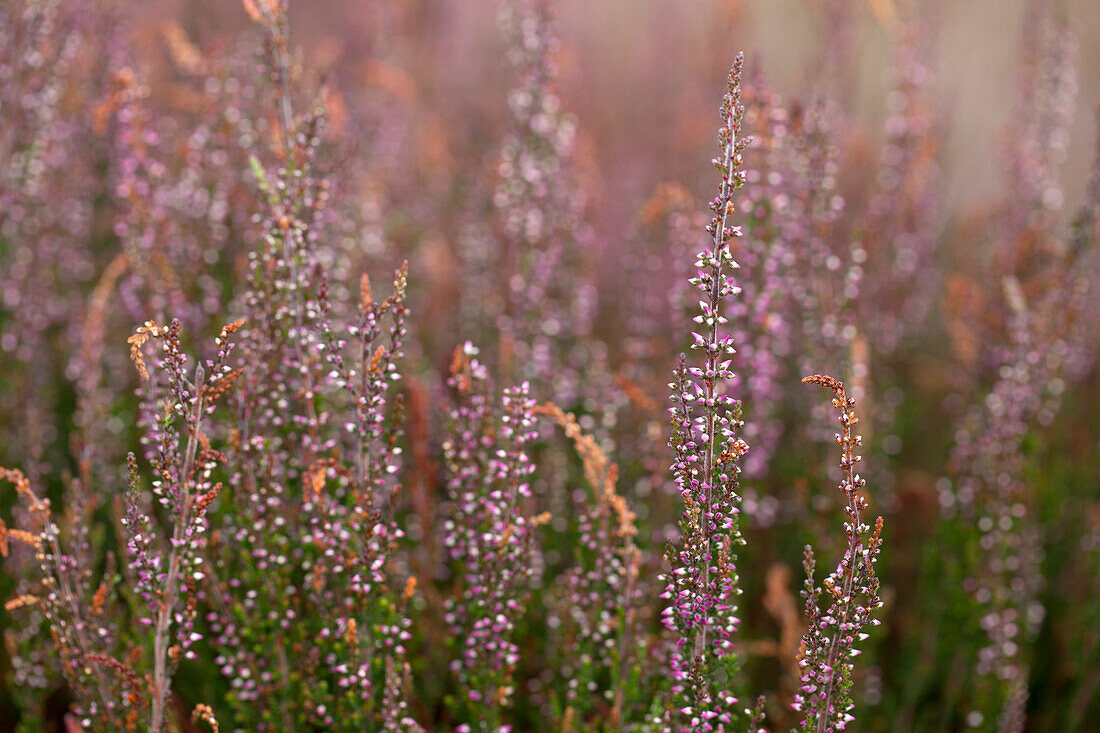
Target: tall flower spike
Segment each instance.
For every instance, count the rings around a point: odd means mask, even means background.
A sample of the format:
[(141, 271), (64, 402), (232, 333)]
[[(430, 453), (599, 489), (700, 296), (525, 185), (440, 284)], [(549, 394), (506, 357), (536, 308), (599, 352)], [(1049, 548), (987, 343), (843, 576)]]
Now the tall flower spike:
[(706, 229), (713, 243), (696, 257), (697, 275), (689, 281), (703, 294), (692, 348), (703, 351), (702, 365), (689, 367), (686, 356), (682, 356), (671, 387), (673, 429), (670, 442), (676, 456), (672, 469), (684, 503), (679, 544), (670, 546), (665, 556), (672, 571), (662, 578), (666, 581), (664, 624), (677, 637), (670, 658), (673, 680), (671, 704), (665, 724), (682, 730), (709, 731), (731, 724), (737, 700), (729, 688), (736, 665), (731, 638), (738, 625), (735, 601), (739, 593), (735, 562), (740, 539), (738, 480), (741, 458), (749, 447), (737, 434), (742, 424), (740, 403), (727, 394), (729, 384), (735, 377), (730, 368), (735, 351), (732, 338), (724, 332), (723, 300), (740, 292), (728, 272), (737, 268), (728, 244), (742, 232), (730, 224), (734, 193), (745, 182), (740, 157), (752, 140), (742, 137), (741, 75), (745, 57), (739, 53), (728, 76), (728, 88), (721, 108), (722, 126), (719, 131), (720, 157), (713, 161), (722, 176), (718, 194), (709, 205), (714, 215)]
[[(858, 420), (855, 411), (855, 400), (847, 395), (843, 383), (829, 376), (815, 375), (802, 379), (803, 383), (822, 385), (834, 391), (833, 403), (843, 430), (834, 437), (843, 452), (840, 464), (843, 474), (839, 487), (846, 500), (844, 529), (847, 539), (845, 554), (834, 571), (825, 578), (820, 589), (814, 582), (815, 559), (812, 546), (805, 546), (804, 565), (807, 577), (803, 594), (809, 626), (803, 640), (805, 651), (799, 663), (802, 669), (801, 687), (791, 707), (803, 715), (801, 729), (804, 733), (823, 733), (842, 730), (854, 719), (850, 712), (855, 707), (851, 697), (853, 658), (861, 652), (855, 648), (855, 642), (866, 638), (864, 627), (880, 624), (873, 614), (883, 604), (878, 595), (879, 583), (874, 569), (881, 547), (882, 517), (877, 518), (874, 529), (862, 522), (862, 514), (869, 506), (861, 491), (866, 482), (853, 469), (862, 458), (854, 452), (861, 444), (861, 438), (853, 429)], [(828, 610), (822, 611), (818, 598), (828, 598)]]

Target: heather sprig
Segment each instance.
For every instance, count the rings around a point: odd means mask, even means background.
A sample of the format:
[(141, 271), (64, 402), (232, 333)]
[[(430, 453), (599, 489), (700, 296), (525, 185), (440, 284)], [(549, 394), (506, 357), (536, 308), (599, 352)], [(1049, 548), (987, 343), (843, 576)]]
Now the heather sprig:
[(997, 351), (1003, 361), (987, 394), (963, 416), (952, 451), (952, 462), (957, 474), (951, 491), (942, 502), (945, 515), (966, 522), (968, 548), (978, 547), (980, 562), (970, 568), (964, 584), (978, 614), (984, 643), (978, 648), (974, 667), (978, 679), (968, 719), (976, 725), (994, 721), (1001, 731), (1022, 731), (1026, 722), (1031, 649), (1046, 611), (1039, 597), (1044, 583), (1041, 570), (1042, 531), (1036, 522), (1037, 488), (1028, 477), (1027, 441), (1032, 431), (1054, 422), (1067, 383), (1095, 361), (1095, 348), (1090, 346), (1087, 300), (1092, 289), (1090, 251), (1096, 238), (1097, 183), (1100, 179), (1100, 158), (1098, 154), (1085, 200), (1065, 241), (1053, 240), (1047, 244), (1054, 256), (1041, 267), (1032, 268), (1030, 282), (1021, 283), (1011, 274), (1003, 278), (1003, 307), (1007, 312), (1007, 344)]
[(1097, 183), (1100, 179), (1100, 155), (1094, 164), (1085, 200), (1066, 237), (1053, 231), (1063, 195), (1055, 174), (1060, 148), (1065, 144), (1076, 84), (1072, 60), (1076, 40), (1064, 22), (1055, 21), (1040, 3), (1029, 7), (1014, 138), (1010, 158), (1010, 190), (1001, 227), (1002, 240), (993, 257), (1001, 288), (990, 300), (981, 335), (980, 363), (993, 378), (959, 422), (951, 455), (954, 482), (947, 482), (940, 501), (946, 518), (961, 523), (962, 551), (979, 559), (968, 567), (963, 583), (978, 621), (970, 660), (976, 675), (966, 720), (970, 726), (994, 725), (998, 731), (1020, 731), (1026, 727), (1034, 645), (1047, 610), (1042, 602), (1043, 529), (1038, 520), (1040, 488), (1030, 475), (1033, 462), (1028, 449), (1033, 431), (1045, 429), (1055, 421), (1067, 383), (1081, 376), (1095, 360), (1095, 343), (1090, 333), (1091, 309), (1086, 305), (1095, 275), (1091, 249), (1096, 237)]
[(929, 60), (932, 50), (931, 30), (917, 20), (898, 26), (891, 92), (887, 96), (887, 114), (884, 124), (885, 139), (863, 214), (853, 233), (860, 241), (860, 251), (866, 258), (859, 296), (855, 304), (858, 322), (876, 353), (893, 355), (905, 341), (913, 340), (933, 305), (941, 277), (935, 259), (942, 194), (938, 155), (941, 145), (943, 123), (933, 106), (932, 93), (936, 77)]
[(278, 164), (270, 171), (255, 153), (251, 164), (263, 199), (262, 236), (252, 256), (250, 286), (242, 298), (249, 317), (236, 426), (230, 435), (232, 473), (229, 482), (234, 507), (217, 547), (216, 577), (211, 578), (212, 609), (208, 618), (221, 650), (216, 661), (231, 688), (229, 699), (239, 724), (266, 731), (316, 726), (354, 730), (417, 730), (404, 697), (411, 671), (405, 655), (410, 633), (409, 605), (415, 594), (416, 579), (405, 575), (392, 557), (405, 533), (394, 520), (394, 500), (401, 468), (403, 405), (396, 389), (406, 321), (407, 267), (396, 273), (393, 294), (376, 301), (368, 278), (361, 278), (355, 316), (341, 327), (331, 305), (325, 258), (320, 255), (329, 185), (317, 168), (324, 118), (320, 106), (303, 118), (294, 112), (286, 3), (266, 0), (244, 6), (265, 33), (263, 62), (273, 84)]
[[(357, 494), (364, 506), (385, 506), (389, 498), (385, 493), (387, 479), (398, 471), (397, 459), (400, 454), (392, 421), (387, 420), (387, 396), (401, 377), (395, 361), (401, 354), (408, 310), (405, 306), (408, 284), (408, 266), (405, 262), (395, 275), (393, 294), (375, 304), (369, 277), (365, 274), (361, 276), (358, 316), (356, 323), (347, 328), (348, 335), (356, 341), (354, 366), (348, 367), (342, 353), (348, 344), (345, 339), (336, 337), (327, 319), (331, 307), (327, 295), (327, 281), (323, 280), (319, 297), (326, 356), (333, 369), (329, 376), (337, 386), (343, 387), (351, 396), (355, 409), (356, 421), (344, 427), (357, 438), (356, 461)], [(388, 331), (386, 343), (380, 343), (384, 329)], [(386, 327), (383, 320), (390, 318), (390, 325)]]
[(735, 377), (730, 367), (734, 349), (732, 338), (724, 333), (723, 301), (740, 292), (729, 272), (738, 267), (730, 250), (730, 242), (742, 232), (728, 221), (734, 209), (734, 193), (745, 181), (740, 158), (752, 140), (742, 137), (741, 76), (745, 57), (739, 53), (731, 69), (721, 110), (720, 157), (712, 161), (722, 176), (718, 194), (710, 204), (714, 217), (706, 228), (713, 244), (697, 256), (697, 275), (689, 282), (703, 294), (692, 348), (703, 351), (702, 365), (690, 367), (682, 355), (671, 388), (673, 430), (670, 443), (676, 455), (672, 470), (684, 504), (680, 540), (665, 553), (671, 570), (666, 574), (664, 624), (675, 637), (675, 649), (671, 652), (672, 696), (666, 723), (684, 730), (717, 730), (732, 723), (737, 701), (732, 690), (736, 661), (731, 638), (737, 627), (736, 597), (739, 593), (736, 565), (736, 547), (740, 543), (738, 475), (748, 444), (736, 434), (741, 425), (740, 404), (728, 394), (728, 385)]
[[(170, 680), (183, 656), (192, 657), (189, 647), (203, 637), (194, 628), (196, 585), (206, 577), (202, 568), (207, 512), (222, 488), (211, 480), (212, 472), (223, 456), (211, 447), (201, 427), (213, 411), (215, 400), (230, 387), (240, 373), (227, 364), (234, 345), (227, 339), (244, 324), (239, 320), (224, 327), (216, 340), (217, 357), (195, 368), (193, 379), (188, 379), (187, 361), (180, 349), (180, 322), (175, 320), (166, 328), (148, 321), (130, 337), (131, 356), (141, 378), (151, 385), (146, 407), (147, 454), (157, 478), (152, 484), (155, 501), (167, 509), (172, 531), (166, 547), (160, 548), (150, 542), (151, 519), (140, 505), (136, 460), (129, 458), (130, 483), (125, 524), (128, 534), (128, 559), (135, 588), (148, 614), (137, 621), (152, 628), (152, 678), (149, 707), (149, 731), (163, 730)], [(141, 350), (151, 339), (162, 346), (157, 371), (166, 377), (165, 385), (152, 378)], [(185, 438), (175, 426), (178, 420), (183, 421)]]
[(141, 711), (126, 709), (139, 700), (126, 699), (112, 677), (103, 674), (99, 665), (88, 664), (88, 656), (105, 653), (111, 640), (105, 639), (90, 607), (93, 601), (82, 571), (62, 547), (61, 530), (53, 518), (48, 499), (42, 498), (32, 489), (30, 481), (19, 469), (0, 469), (0, 477), (14, 485), (17, 493), (27, 510), (27, 529), (7, 527), (0, 522), (0, 555), (8, 556), (13, 544), (23, 544), (32, 551), (37, 570), (36, 584), (5, 604), (6, 610), (24, 612), (39, 610), (49, 625), (65, 679), (78, 697), (78, 712), (84, 716), (85, 725), (90, 726), (92, 721), (114, 730), (123, 730), (128, 720), (136, 720)]
[(444, 445), (449, 513), (445, 526), (444, 544), (458, 580), (457, 596), (447, 600), (445, 619), (455, 644), (451, 666), (459, 686), (452, 704), (462, 730), (499, 730), (514, 690), (513, 672), (519, 660), (519, 647), (513, 637), (517, 622), (524, 612), (535, 551), (535, 529), (549, 519), (545, 515), (528, 516), (526, 506), (534, 467), (526, 448), (537, 436), (533, 401), (527, 384), (505, 390), (501, 399), (501, 412), (499, 426), (486, 371), (471, 344), (456, 349), (448, 382), (456, 401), (451, 409), (449, 436)]
[(800, 688), (792, 707), (802, 715), (801, 729), (806, 733), (844, 730), (852, 720), (853, 701), (852, 658), (860, 654), (855, 642), (868, 638), (865, 629), (880, 624), (874, 613), (883, 606), (879, 594), (880, 584), (874, 569), (881, 547), (882, 517), (878, 518), (873, 529), (862, 518), (869, 504), (863, 494), (865, 482), (854, 469), (862, 457), (856, 452), (863, 442), (853, 429), (857, 421), (854, 399), (848, 396), (843, 383), (829, 376), (814, 375), (803, 379), (804, 383), (822, 385), (834, 393), (833, 405), (843, 430), (834, 437), (842, 452), (840, 467), (844, 474), (838, 487), (846, 501), (844, 529), (848, 545), (838, 566), (817, 586), (814, 578), (815, 556), (810, 544), (805, 547), (804, 566), (807, 578), (803, 595), (809, 626), (803, 639), (804, 651), (799, 663), (803, 671)]
[[(215, 466), (221, 458), (202, 431), (203, 420), (213, 414), (215, 400), (231, 386), (237, 375), (226, 363), (234, 345), (227, 340), (242, 322), (231, 323), (219, 333), (217, 357), (195, 368), (193, 380), (188, 378), (188, 360), (181, 351), (178, 320), (165, 328), (148, 321), (130, 338), (131, 356), (141, 378), (149, 385), (144, 426), (147, 454), (154, 471), (153, 496), (163, 510), (158, 512), (144, 506), (138, 462), (132, 453), (128, 456), (129, 488), (122, 524), (126, 533), (126, 587), (116, 588), (119, 579), (110, 564), (93, 593), (86, 549), (83, 556), (64, 551), (61, 530), (51, 517), (49, 500), (38, 498), (21, 472), (5, 470), (4, 477), (12, 481), (27, 505), (32, 531), (2, 529), (5, 554), (8, 536), (23, 540), (35, 549), (42, 590), (24, 595), (10, 609), (33, 604), (42, 610), (53, 630), (65, 677), (76, 692), (83, 726), (116, 730), (135, 730), (141, 720), (149, 731), (164, 730), (171, 679), (182, 657), (192, 657), (191, 646), (202, 637), (195, 630), (196, 584), (205, 577), (201, 567), (208, 510), (222, 487), (210, 479)], [(119, 592), (131, 597), (139, 632), (123, 633), (118, 616), (105, 612), (109, 599)], [(151, 340), (161, 343), (161, 355), (150, 373), (142, 348)], [(87, 543), (86, 530), (74, 534), (76, 547)], [(160, 513), (165, 515), (168, 530), (161, 532)]]
[(1024, 477), (1025, 458), (1022, 447), (1037, 405), (1032, 373), (1024, 359), (1006, 367), (1005, 378), (999, 380), (973, 416), (970, 430), (961, 430), (953, 458), (965, 472), (957, 479), (955, 496), (951, 508), (977, 530), (969, 532), (970, 546), (978, 545), (981, 557), (964, 584), (980, 613), (980, 627), (988, 640), (977, 652), (975, 694), (968, 720), (979, 723), (997, 721), (998, 730), (1022, 730), (1027, 693), (1027, 645), (1033, 640), (1044, 610), (1037, 600), (1040, 584), (1036, 529), (1029, 526), (1029, 488)]

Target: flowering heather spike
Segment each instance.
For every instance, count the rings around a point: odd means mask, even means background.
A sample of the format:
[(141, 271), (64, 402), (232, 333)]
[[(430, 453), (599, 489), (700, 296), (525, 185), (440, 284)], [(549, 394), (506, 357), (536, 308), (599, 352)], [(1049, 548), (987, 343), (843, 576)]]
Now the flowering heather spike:
[[(182, 657), (193, 657), (190, 646), (203, 636), (194, 630), (195, 585), (206, 576), (201, 567), (207, 521), (204, 515), (221, 487), (211, 481), (211, 473), (222, 456), (211, 448), (202, 428), (214, 407), (206, 402), (206, 394), (223, 389), (220, 383), (233, 371), (227, 363), (234, 345), (224, 340), (241, 325), (237, 322), (225, 327), (218, 338), (219, 356), (208, 363), (209, 377), (202, 365), (196, 367), (193, 381), (187, 379), (186, 359), (180, 350), (179, 321), (174, 320), (167, 329), (148, 321), (130, 338), (131, 356), (144, 379), (150, 383), (151, 394), (146, 403), (149, 456), (157, 478), (152, 491), (161, 505), (168, 507), (172, 525), (171, 538), (163, 549), (151, 545), (149, 537), (150, 519), (138, 506), (136, 462), (131, 454), (128, 462), (131, 476), (125, 524), (127, 531), (130, 568), (137, 581), (135, 586), (148, 614), (146, 623), (153, 627), (149, 731), (160, 731), (165, 725), (170, 679)], [(151, 379), (140, 350), (151, 337), (161, 342), (163, 354), (157, 368), (168, 376), (165, 387)], [(173, 428), (178, 418), (183, 417), (185, 442)]]
[(491, 402), (487, 373), (476, 357), (477, 351), (470, 343), (456, 352), (448, 385), (455, 391), (456, 403), (452, 408), (450, 434), (444, 445), (451, 516), (446, 523), (445, 546), (459, 576), (462, 597), (447, 602), (445, 619), (456, 645), (457, 657), (450, 663), (462, 690), (455, 702), (457, 716), (477, 726), (463, 725), (460, 730), (497, 730), (513, 693), (513, 672), (519, 660), (519, 647), (513, 637), (516, 624), (524, 612), (528, 578), (532, 573), (533, 531), (546, 518), (525, 516), (524, 503), (530, 495), (529, 477), (535, 471), (526, 448), (536, 438), (534, 408), (527, 384), (504, 390), (502, 423), (497, 427)]
[(1084, 372), (1095, 359), (1094, 338), (1088, 334), (1088, 323), (1093, 322), (1086, 304), (1092, 287), (1088, 259), (1081, 257), (1095, 235), (1087, 222), (1096, 204), (1095, 182), (1100, 179), (1100, 156), (1090, 183), (1089, 197), (1075, 221), (1068, 242), (1053, 243), (1062, 256), (1044, 264), (1028, 284), (1007, 275), (1003, 281), (1007, 344), (995, 352), (1000, 360), (995, 381), (980, 403), (969, 409), (957, 431), (951, 459), (957, 473), (952, 490), (940, 497), (945, 516), (962, 518), (968, 530), (966, 551), (982, 558), (964, 584), (980, 617), (984, 644), (977, 650), (975, 691), (970, 714), (972, 720), (996, 721), (999, 731), (1021, 731), (1025, 725), (1031, 657), (1029, 650), (1046, 611), (1041, 601), (1041, 528), (1036, 524), (1035, 487), (1027, 478), (1026, 440), (1033, 426), (1053, 423), (1061, 403), (1065, 381)]
[(987, 644), (978, 651), (972, 719), (998, 722), (999, 731), (1022, 731), (1024, 707), (1027, 699), (1027, 671), (1026, 642), (1033, 639), (1043, 612), (1038, 597), (1040, 582), (1035, 531), (1027, 526), (1032, 519), (1027, 511), (1028, 486), (1022, 473), (1026, 462), (1021, 448), (1037, 406), (1038, 391), (1033, 382), (1039, 375), (1032, 373), (1027, 355), (1034, 353), (1025, 342), (1020, 345), (1021, 358), (1008, 367), (980, 406), (968, 418), (968, 425), (961, 430), (952, 457), (964, 471), (957, 479), (951, 510), (960, 513), (969, 526), (982, 558), (965, 584), (974, 597), (975, 609), (980, 611)]
[(324, 118), (319, 108), (302, 118), (293, 110), (286, 2), (259, 0), (253, 5), (265, 37), (264, 62), (274, 86), (277, 159), (269, 171), (257, 156), (252, 164), (264, 202), (262, 236), (252, 258), (249, 288), (243, 299), (249, 322), (243, 336), (246, 354), (235, 395), (239, 418), (231, 435), (233, 473), (229, 482), (234, 507), (227, 514), (210, 587), (214, 609), (208, 618), (221, 650), (215, 661), (231, 686), (228, 701), (239, 726), (260, 731), (305, 729), (416, 730), (403, 697), (409, 681), (406, 646), (411, 637), (409, 607), (414, 595), (393, 558), (404, 533), (394, 520), (397, 477), (401, 472), (403, 405), (397, 389), (407, 313), (408, 265), (396, 272), (393, 294), (380, 301), (366, 278), (361, 278), (346, 327), (334, 323), (324, 256), (319, 253), (329, 189), (317, 166)]
[(0, 468), (0, 479), (12, 483), (20, 500), (27, 506), (29, 530), (7, 529), (8, 538), (27, 545), (34, 551), (41, 589), (37, 595), (37, 603), (9, 603), (9, 610), (32, 607), (40, 610), (51, 627), (56, 649), (61, 658), (62, 673), (78, 698), (79, 709), (89, 714), (98, 714), (117, 724), (121, 723), (120, 696), (115, 687), (88, 667), (85, 661), (89, 655), (109, 651), (99, 631), (101, 627), (94, 620), (85, 617), (83, 591), (78, 570), (69, 555), (62, 550), (60, 529), (53, 520), (48, 499), (39, 498), (22, 471)]
[(728, 385), (735, 377), (729, 366), (734, 352), (732, 338), (724, 333), (723, 300), (740, 292), (728, 272), (738, 267), (730, 251), (730, 241), (742, 233), (728, 221), (734, 209), (733, 194), (745, 181), (740, 158), (752, 140), (742, 137), (741, 75), (745, 56), (739, 53), (731, 70), (721, 111), (722, 125), (719, 131), (720, 157), (712, 161), (721, 174), (719, 193), (709, 205), (714, 215), (706, 229), (713, 243), (696, 257), (697, 275), (689, 281), (703, 296), (692, 348), (703, 351), (702, 366), (689, 367), (683, 355), (671, 386), (673, 428), (670, 444), (677, 456), (672, 468), (684, 505), (679, 544), (670, 546), (665, 556), (672, 570), (664, 576), (666, 590), (662, 597), (670, 602), (663, 612), (665, 625), (675, 636), (675, 649), (671, 652), (672, 697), (666, 723), (683, 730), (715, 730), (728, 725), (739, 712), (731, 688), (736, 662), (731, 638), (737, 627), (736, 598), (739, 592), (736, 568), (736, 545), (740, 543), (738, 479), (741, 459), (749, 447), (736, 433), (741, 426), (740, 404), (728, 395)]
[[(882, 606), (874, 567), (881, 548), (882, 517), (878, 517), (873, 531), (861, 518), (869, 504), (861, 492), (866, 482), (853, 469), (862, 458), (855, 451), (861, 444), (861, 437), (852, 430), (858, 419), (854, 411), (855, 400), (847, 395), (843, 383), (829, 376), (815, 375), (802, 379), (804, 383), (824, 386), (834, 392), (833, 404), (844, 432), (835, 435), (842, 452), (840, 464), (843, 475), (839, 488), (846, 500), (844, 525), (847, 543), (844, 555), (834, 571), (825, 578), (820, 588), (814, 584), (815, 559), (812, 546), (806, 545), (804, 556), (806, 583), (803, 593), (809, 626), (803, 638), (805, 651), (799, 663), (803, 671), (800, 688), (791, 707), (802, 714), (802, 731), (809, 733), (844, 730), (852, 720), (852, 659), (861, 652), (855, 648), (856, 641), (865, 637), (864, 628), (879, 624), (873, 613)], [(824, 611), (819, 603), (822, 597), (828, 605)]]
[(963, 553), (980, 558), (963, 583), (981, 623), (973, 663), (976, 676), (967, 719), (1007, 733), (1022, 731), (1027, 723), (1034, 641), (1047, 610), (1042, 603), (1042, 527), (1039, 523), (1038, 487), (1029, 479), (1026, 447), (1031, 429), (1054, 423), (1068, 379), (1084, 374), (1095, 359), (1095, 308), (1087, 304), (1096, 278), (1088, 250), (1094, 241), (1100, 156), (1094, 166), (1084, 202), (1065, 239), (1050, 231), (1063, 197), (1055, 173), (1073, 111), (1075, 40), (1067, 25), (1050, 17), (1051, 10), (1036, 2), (1029, 9), (1021, 87), (1011, 164), (1012, 190), (1004, 205), (1009, 212), (1003, 227), (1005, 245), (999, 254), (1002, 292), (992, 299), (997, 330), (986, 328), (981, 344), (994, 379), (983, 398), (963, 415), (951, 456), (955, 477), (940, 497), (945, 516), (963, 521)]
[[(324, 288), (319, 299), (320, 326), (327, 358), (335, 384), (344, 388), (354, 400), (356, 420), (350, 429), (357, 438), (356, 460), (357, 492), (363, 504), (374, 507), (387, 506), (390, 498), (386, 493), (387, 481), (397, 472), (398, 450), (371, 450), (385, 441), (392, 428), (386, 421), (387, 397), (400, 377), (395, 361), (401, 354), (408, 310), (405, 306), (407, 290), (408, 263), (404, 263), (395, 275), (393, 294), (375, 305), (366, 274), (361, 281), (361, 301), (356, 324), (348, 328), (348, 333), (357, 342), (356, 357), (351, 368), (342, 355), (346, 341), (336, 336), (328, 322), (329, 304)], [(384, 331), (389, 339), (381, 344)], [(391, 323), (385, 328), (386, 317)]]

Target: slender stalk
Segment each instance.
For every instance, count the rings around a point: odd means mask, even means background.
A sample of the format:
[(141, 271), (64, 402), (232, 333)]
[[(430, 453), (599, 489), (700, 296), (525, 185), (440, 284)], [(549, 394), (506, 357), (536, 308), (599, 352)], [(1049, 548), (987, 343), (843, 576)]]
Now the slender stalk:
[[(720, 349), (720, 308), (723, 297), (723, 277), (722, 258), (717, 258), (709, 294), (712, 318), (707, 349), (707, 368), (704, 380), (706, 400), (706, 442), (703, 471), (706, 490), (705, 495), (705, 505), (700, 514), (701, 530), (705, 539), (705, 555), (708, 559), (712, 555), (712, 534), (709, 519), (714, 498), (714, 461), (715, 447), (720, 439), (715, 433), (716, 414), (715, 397), (717, 366)], [(721, 182), (719, 198), (721, 205), (712, 228), (714, 253), (728, 248), (727, 220), (732, 208), (728, 203), (732, 200), (733, 187), (730, 176), (726, 173)], [(732, 169), (736, 155), (736, 136), (731, 134), (723, 150), (723, 168), (728, 171)], [(703, 623), (696, 632), (695, 655), (700, 657), (706, 648), (709, 614), (705, 614)], [(711, 562), (707, 560), (703, 573), (703, 587), (709, 587)], [(735, 111), (731, 110), (726, 121), (727, 129), (733, 129)]]
[[(276, 79), (276, 92), (279, 127), (284, 149), (284, 165), (287, 170), (296, 170), (302, 162), (293, 155), (295, 137), (297, 130), (291, 95), (291, 79), (288, 43), (288, 4), (285, 0), (257, 3), (266, 30), (270, 35), (272, 47), (272, 58)], [(294, 347), (305, 383), (305, 404), (309, 420), (309, 430), (312, 440), (306, 449), (306, 465), (313, 461), (313, 446), (317, 440), (316, 428), (318, 421), (314, 399), (315, 390), (313, 371), (308, 367), (309, 355), (302, 345), (302, 337), (304, 332), (302, 292), (299, 278), (300, 253), (295, 246), (293, 211), (287, 206), (278, 225), (282, 229), (283, 253), (289, 268), (295, 305), (293, 309), (295, 330)], [(300, 195), (308, 177), (302, 172), (295, 193)], [(284, 203), (293, 200), (290, 193), (293, 177), (287, 183)]]
[[(836, 670), (844, 631), (849, 622), (855, 582), (855, 566), (858, 561), (857, 554), (862, 542), (856, 531), (849, 531), (847, 535), (848, 545), (844, 560), (844, 577), (841, 593), (841, 602), (839, 630), (832, 638), (826, 662), (830, 668)], [(854, 529), (861, 525), (861, 505), (855, 487), (854, 461), (853, 448), (855, 443), (851, 420), (844, 420), (841, 441), (843, 456), (845, 494), (848, 502), (848, 513)], [(838, 675), (835, 671), (825, 684), (825, 700), (819, 712), (816, 729), (818, 733), (826, 733), (831, 717), (832, 700)], [(842, 383), (836, 389), (837, 398), (847, 410), (847, 396)]]
[(160, 733), (164, 723), (164, 705), (168, 689), (167, 661), (170, 624), (178, 590), (178, 584), (186, 533), (191, 521), (193, 498), (188, 485), (198, 447), (198, 438), (204, 410), (204, 393), (201, 387), (204, 382), (204, 369), (200, 366), (196, 369), (194, 388), (198, 394), (195, 408), (189, 421), (189, 436), (180, 477), (181, 506), (174, 527), (164, 588), (158, 611), (154, 634), (153, 694), (151, 704), (150, 733)]
[[(806, 587), (804, 594), (810, 626), (804, 638), (805, 652), (799, 664), (806, 670), (793, 708), (803, 713), (802, 730), (821, 733), (843, 728), (852, 718), (853, 701), (846, 687), (851, 681), (852, 663), (847, 659), (860, 653), (853, 645), (857, 638), (867, 638), (861, 628), (879, 623), (872, 615), (882, 604), (878, 595), (879, 582), (873, 569), (881, 546), (882, 518), (878, 517), (873, 532), (862, 520), (862, 512), (868, 508), (868, 502), (859, 492), (866, 483), (853, 468), (862, 458), (854, 452), (863, 439), (853, 431), (858, 419), (855, 412), (855, 400), (848, 397), (843, 383), (827, 375), (813, 375), (801, 381), (827, 387), (834, 392), (833, 404), (843, 431), (835, 436), (842, 451), (840, 464), (843, 474), (839, 487), (846, 499), (844, 529), (849, 543), (837, 569), (823, 580), (824, 592), (815, 587), (813, 580), (814, 561), (812, 547), (805, 549)], [(827, 612), (822, 612), (816, 602), (820, 594), (831, 600)], [(863, 600), (857, 605), (856, 596)]]

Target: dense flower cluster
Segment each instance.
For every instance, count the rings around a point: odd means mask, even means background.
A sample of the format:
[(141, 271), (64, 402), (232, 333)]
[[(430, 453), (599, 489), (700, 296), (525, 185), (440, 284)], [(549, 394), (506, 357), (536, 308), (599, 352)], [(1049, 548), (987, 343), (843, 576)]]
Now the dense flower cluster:
[[(240, 375), (227, 364), (234, 345), (228, 339), (242, 325), (239, 320), (223, 328), (217, 337), (218, 355), (191, 370), (181, 349), (179, 321), (165, 328), (149, 321), (130, 336), (130, 353), (139, 374), (149, 388), (143, 421), (146, 456), (153, 469), (152, 506), (146, 506), (137, 459), (132, 452), (128, 457), (129, 486), (122, 525), (126, 535), (125, 565), (121, 570), (131, 590), (143, 641), (151, 651), (150, 659), (124, 653), (118, 627), (105, 611), (116, 600), (109, 584), (115, 571), (111, 569), (93, 592), (87, 533), (78, 531), (70, 535), (71, 550), (65, 550), (59, 525), (52, 519), (49, 501), (38, 497), (22, 472), (4, 470), (4, 477), (14, 483), (29, 512), (31, 531), (3, 529), (5, 553), (9, 534), (34, 548), (41, 576), (39, 593), (21, 595), (18, 606), (34, 605), (41, 609), (55, 636), (65, 678), (83, 697), (78, 711), (85, 727), (115, 727), (131, 731), (141, 722), (150, 730), (161, 730), (165, 724), (171, 678), (183, 658), (193, 658), (192, 645), (204, 637), (194, 628), (198, 586), (206, 576), (202, 565), (209, 509), (223, 486), (210, 478), (223, 456), (211, 447), (202, 425), (213, 413), (216, 401)], [(149, 341), (160, 342), (161, 354), (150, 372), (142, 348)], [(168, 519), (167, 535), (162, 537), (153, 522), (157, 505)], [(137, 683), (142, 673), (148, 681)]]
[(488, 390), (486, 369), (476, 360), (477, 349), (468, 344), (455, 352), (449, 384), (456, 393), (456, 405), (451, 412), (451, 439), (443, 445), (449, 477), (450, 518), (446, 523), (445, 547), (460, 579), (461, 596), (448, 601), (446, 619), (457, 653), (451, 666), (459, 681), (462, 698), (458, 705), (471, 722), (462, 725), (462, 730), (497, 730), (513, 690), (512, 676), (519, 659), (519, 647), (512, 638), (518, 617), (523, 611), (535, 539), (532, 532), (546, 518), (525, 516), (525, 500), (530, 497), (530, 477), (535, 469), (526, 448), (537, 436), (533, 411), (535, 403), (526, 384), (503, 391), (499, 428)]

